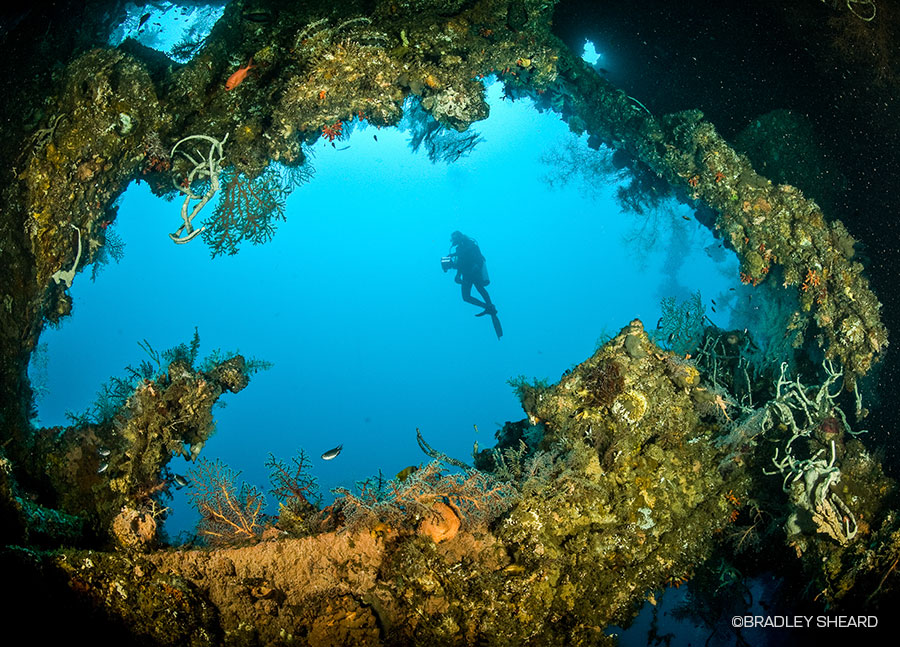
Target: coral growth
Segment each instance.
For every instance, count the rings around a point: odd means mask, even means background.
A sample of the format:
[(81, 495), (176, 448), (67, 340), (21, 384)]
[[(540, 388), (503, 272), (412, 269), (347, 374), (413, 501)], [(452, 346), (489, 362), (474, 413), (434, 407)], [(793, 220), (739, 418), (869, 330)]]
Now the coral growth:
[[(820, 207), (791, 185), (772, 183), (753, 169), (746, 157), (739, 155), (696, 109), (657, 118), (589, 71), (585, 64), (565, 55), (562, 79), (573, 100), (564, 102), (560, 112), (572, 125), (591, 134), (595, 142), (615, 147), (627, 139), (626, 151), (696, 201), (701, 201), (717, 212), (714, 229), (740, 257), (743, 282), (755, 286), (771, 279), (773, 267), (779, 266), (784, 288), (795, 288), (801, 304), (800, 321), (791, 322), (795, 331), (801, 331), (813, 320), (822, 334), (826, 355), (844, 366), (844, 385), (852, 390), (858, 378), (866, 374), (887, 346), (887, 332), (880, 318), (881, 305), (863, 275), (863, 267), (854, 257), (854, 240), (840, 221), (826, 219)], [(804, 291), (800, 289), (809, 270), (815, 270), (820, 284)]]
[(687, 299), (679, 303), (675, 297), (663, 298), (660, 304), (662, 316), (653, 335), (656, 341), (667, 346), (677, 353), (683, 355), (695, 352), (703, 335), (706, 318), (706, 310), (703, 304), (701, 295), (699, 291)]
[(271, 240), (275, 232), (276, 221), (284, 220), (284, 199), (288, 191), (277, 174), (269, 170), (254, 178), (249, 178), (231, 168), (224, 171), (220, 179), (222, 186), (222, 196), (209, 220), (205, 223), (202, 235), (213, 257), (223, 254), (232, 255), (238, 253), (240, 243), (246, 240), (256, 244), (261, 244)]
[(423, 519), (418, 528), (419, 533), (429, 538), (436, 543), (451, 539), (456, 536), (459, 530), (461, 522), (459, 515), (451, 505), (439, 501), (432, 504), (430, 514)]
[(312, 464), (306, 452), (301, 449), (298, 455), (292, 458), (290, 466), (270, 453), (266, 466), (269, 470), (272, 493), (280, 502), (277, 524), (278, 528), (295, 536), (301, 536), (317, 530), (322, 520), (319, 514), (320, 498), (317, 479), (312, 474)]
[(613, 360), (601, 360), (584, 375), (581, 385), (585, 392), (585, 401), (593, 406), (601, 407), (606, 406), (611, 406), (618, 396), (623, 392), (625, 383), (620, 366)]
[[(183, 344), (163, 354), (155, 353), (147, 346), (154, 361), (139, 371), (134, 368), (132, 379), (111, 382), (117, 385), (115, 393), (104, 391), (95, 415), (80, 417), (70, 428), (43, 429), (34, 436), (32, 447), (32, 464), (42, 466), (47, 490), (54, 493), (54, 503), (61, 511), (83, 517), (96, 535), (116, 537), (121, 545), (137, 545), (123, 533), (123, 511), (128, 511), (129, 523), (140, 517), (139, 544), (152, 545), (153, 541), (144, 536), (151, 525), (146, 515), (156, 518), (166, 514), (158, 504), (172, 483), (166, 468), (173, 456), (181, 455), (190, 460), (196, 458), (214, 428), (211, 408), (224, 391), (239, 392), (247, 385), (254, 364), (237, 355), (206, 363), (205, 370), (197, 370), (193, 365), (199, 339), (196, 335), (191, 345)], [(160, 363), (163, 358), (171, 359), (164, 371)]]
[[(837, 375), (850, 391), (886, 349), (887, 332), (847, 230), (794, 187), (761, 177), (695, 110), (660, 117), (592, 71), (550, 33), (554, 3), (529, 0), (375, 2), (370, 16), (357, 15), (357, 3), (333, 5), (322, 18), (310, 3), (227, 3), (221, 21), (187, 64), (174, 66), (133, 47), (92, 49), (55, 68), (57, 81), (39, 103), (40, 126), (23, 142), (3, 195), (2, 266), (9, 270), (0, 284), (1, 528), (16, 541), (89, 546), (93, 551), (2, 548), (0, 566), (18, 582), (40, 581), (42, 598), (14, 608), (63, 613), (73, 599), (137, 642), (180, 644), (594, 644), (606, 641), (605, 626), (628, 623), (647, 594), (701, 571), (728, 590), (740, 589), (741, 573), (726, 562), (710, 566), (718, 542), (742, 546), (766, 541), (786, 518), (790, 551), (767, 548), (785, 564), (798, 561), (827, 601), (840, 605), (864, 579), (872, 596), (896, 586), (900, 529), (881, 502), (893, 487), (839, 414)], [(272, 160), (302, 168), (305, 144), (344, 134), (357, 119), (379, 127), (396, 125), (410, 96), (445, 129), (461, 131), (487, 115), (482, 79), (495, 74), (509, 98), (528, 97), (567, 120), (571, 129), (615, 150), (645, 178), (621, 198), (639, 208), (636, 192), (660, 180), (716, 211), (715, 229), (738, 257), (748, 287), (778, 282), (796, 295), (798, 307), (786, 325), (796, 347), (817, 327), (829, 368), (819, 385), (783, 375), (768, 393), (759, 375), (738, 393), (746, 365), (699, 324), (700, 309), (669, 313), (686, 324), (667, 332), (664, 340), (700, 346), (702, 363), (658, 346), (637, 319), (556, 384), (514, 380), (529, 420), (505, 428), (502, 446), (477, 458), (482, 469), (447, 473), (433, 461), (402, 482), (378, 480), (356, 494), (344, 490), (326, 510), (315, 512), (307, 471), (273, 464), (286, 530), (305, 535), (212, 550), (153, 551), (173, 455), (195, 460), (213, 430), (211, 408), (223, 391), (246, 387), (251, 364), (234, 355), (197, 369), (192, 351), (114, 383), (98, 413), (66, 428), (31, 431), (27, 416), (29, 394), (25, 368), (44, 321), (56, 322), (72, 310), (67, 290), (85, 265), (94, 262), (115, 213), (114, 201), (132, 179), (143, 178), (160, 194), (173, 194), (173, 176), (202, 199), (221, 170), (223, 201), (203, 231), (215, 254), (235, 252), (242, 241), (270, 239), (287, 184), (273, 179)], [(199, 462), (194, 473), (206, 537), (214, 541), (255, 539), (264, 524), (261, 492), (237, 486), (234, 474), (218, 463)], [(168, 145), (199, 132), (217, 133), (215, 163), (190, 165)], [(236, 66), (253, 58), (254, 80), (229, 93), (224, 86)], [(435, 135), (435, 156), (450, 154)], [(117, 544), (122, 553), (96, 551)]]
[(370, 483), (364, 483), (357, 495), (345, 489), (335, 490), (340, 496), (335, 505), (342, 509), (350, 526), (369, 523), (374, 519), (395, 527), (415, 527), (424, 519), (429, 519), (437, 527), (445, 527), (452, 523), (453, 515), (464, 522), (468, 529), (491, 522), (515, 503), (515, 490), (507, 484), (496, 481), (486, 474), (477, 470), (447, 474), (439, 461), (432, 461), (401, 482), (393, 480), (375, 489)]
[(243, 540), (254, 539), (261, 535), (267, 521), (263, 511), (265, 507), (265, 495), (255, 487), (246, 483), (236, 484), (240, 472), (235, 472), (218, 460), (212, 462), (201, 457), (189, 472), (189, 477), (192, 487), (189, 496), (191, 503), (200, 513), (201, 518), (198, 524), (198, 533), (211, 544), (216, 545), (228, 544)]
[[(746, 399), (738, 403), (693, 362), (654, 345), (637, 319), (556, 384), (517, 381), (530, 421), (506, 424), (498, 434), (500, 445), (475, 457), (488, 472), (470, 469), (449, 473), (435, 460), (399, 480), (368, 479), (356, 493), (340, 490), (334, 504), (319, 512), (311, 502), (317, 486), (303, 451), (289, 463), (269, 457), (273, 493), (282, 500), (281, 511), (298, 510), (278, 532), (263, 533), (262, 493), (237, 483), (237, 475), (218, 462), (199, 461), (191, 474), (202, 519), (200, 530), (209, 541), (230, 544), (214, 550), (182, 549), (148, 552), (154, 516), (146, 507), (121, 510), (113, 524), (130, 555), (70, 551), (63, 561), (48, 553), (23, 566), (20, 555), (0, 550), (0, 566), (44, 570), (112, 617), (127, 620), (134, 635), (151, 637), (160, 644), (275, 644), (284, 636), (315, 636), (320, 643), (389, 644), (595, 644), (600, 628), (628, 623), (647, 594), (667, 586), (679, 587), (697, 572), (697, 605), (711, 608), (741, 587), (755, 551), (780, 546), (787, 565), (798, 556), (808, 577), (835, 605), (851, 593), (858, 578), (876, 580), (870, 590), (881, 589), (896, 557), (896, 520), (881, 512), (881, 499), (892, 486), (852, 433), (836, 401), (840, 375), (827, 363), (825, 382), (809, 387), (783, 373), (769, 389), (770, 398), (754, 409)], [(727, 416), (703, 415), (703, 408), (718, 401), (730, 402)], [(161, 612), (179, 614), (177, 632), (159, 620)], [(785, 551), (780, 527), (786, 518), (790, 548)], [(736, 557), (716, 558), (723, 547), (735, 547)], [(777, 477), (764, 475), (762, 466), (774, 464)], [(770, 451), (773, 441), (781, 450), (774, 460)], [(146, 600), (146, 590), (162, 593)]]

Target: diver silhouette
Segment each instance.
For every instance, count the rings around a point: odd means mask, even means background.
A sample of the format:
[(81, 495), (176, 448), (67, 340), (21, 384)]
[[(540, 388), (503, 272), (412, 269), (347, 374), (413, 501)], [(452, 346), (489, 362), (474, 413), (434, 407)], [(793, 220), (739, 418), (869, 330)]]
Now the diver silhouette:
[[(458, 231), (454, 231), (451, 235), (451, 247), (448, 255), (442, 258), (441, 262), (444, 273), (450, 269), (456, 269), (455, 283), (460, 284), (462, 299), (466, 302), (480, 307), (484, 310), (474, 316), (490, 315), (498, 340), (502, 335), (502, 329), (497, 314), (496, 306), (492, 302), (486, 288), (490, 281), (487, 270), (485, 259), (476, 241)], [(483, 300), (479, 300), (470, 294), (473, 286), (477, 289)]]

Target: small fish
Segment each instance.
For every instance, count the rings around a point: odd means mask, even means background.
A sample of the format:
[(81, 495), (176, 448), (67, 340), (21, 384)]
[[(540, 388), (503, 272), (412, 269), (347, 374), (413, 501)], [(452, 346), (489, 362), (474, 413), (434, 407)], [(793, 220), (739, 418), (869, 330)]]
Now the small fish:
[(269, 9), (258, 7), (251, 7), (243, 9), (242, 13), (242, 19), (259, 24), (264, 24), (272, 22), (276, 16), (275, 12)]
[(228, 91), (232, 90), (245, 80), (250, 70), (256, 67), (252, 65), (253, 60), (252, 56), (246, 66), (240, 68), (231, 75), (227, 80), (225, 84), (225, 89)]
[(109, 465), (108, 463), (104, 462), (105, 463), (101, 463), (97, 471), (98, 475), (103, 473), (108, 469)]
[(716, 301), (713, 299), (711, 299), (711, 304), (715, 306), (716, 305)]
[(343, 445), (339, 445), (339, 446), (327, 451), (320, 456), (324, 460), (332, 460), (338, 456), (342, 452)]
[(501, 571), (507, 574), (516, 575), (521, 574), (525, 572), (525, 567), (519, 564), (511, 564), (505, 568)]
[(110, 456), (111, 452), (109, 449), (102, 448), (98, 450), (98, 454), (102, 457), (106, 457)]
[(373, 138), (377, 143), (378, 139), (376, 134), (375, 136), (373, 133)]
[(140, 19), (139, 20), (138, 28), (142, 27), (147, 21), (151, 16), (151, 13), (147, 13), (143, 15), (142, 15)]
[(670, 344), (672, 343), (675, 337), (675, 333), (671, 333), (668, 337), (667, 339), (667, 343)]
[(682, 218), (687, 221), (691, 220), (691, 218), (687, 216), (684, 216), (683, 214)]
[(714, 306), (711, 306), (711, 309), (713, 313), (716, 313), (716, 310)]
[(176, 486), (176, 489), (180, 489), (188, 485), (189, 483), (187, 479), (184, 476), (176, 474), (173, 478), (173, 480)]
[(476, 433), (478, 433), (479, 430), (478, 429), (477, 424), (473, 424), (473, 427)]
[(734, 287), (730, 287), (729, 290), (731, 291), (735, 291), (735, 288)]
[(402, 470), (396, 475), (396, 479), (400, 482), (404, 482), (414, 473), (420, 469), (416, 466), (412, 465), (407, 467)]

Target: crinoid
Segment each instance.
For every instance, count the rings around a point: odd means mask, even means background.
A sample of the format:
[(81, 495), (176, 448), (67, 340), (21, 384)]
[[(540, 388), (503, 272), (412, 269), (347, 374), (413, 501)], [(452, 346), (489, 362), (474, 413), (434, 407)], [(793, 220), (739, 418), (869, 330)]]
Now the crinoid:
[(603, 359), (585, 373), (582, 384), (586, 392), (585, 399), (585, 405), (599, 407), (610, 406), (623, 391), (624, 387), (624, 379), (621, 368), (618, 363), (610, 359)]

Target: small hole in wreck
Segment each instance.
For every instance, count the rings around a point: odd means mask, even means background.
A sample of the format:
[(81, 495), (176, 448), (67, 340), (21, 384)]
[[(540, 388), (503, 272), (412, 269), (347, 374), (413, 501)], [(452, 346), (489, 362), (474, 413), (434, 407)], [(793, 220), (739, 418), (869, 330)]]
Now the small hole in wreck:
[[(654, 329), (663, 296), (684, 300), (700, 289), (709, 315), (721, 328), (731, 324), (725, 303), (712, 313), (709, 299), (726, 300), (741, 292), (736, 261), (682, 204), (666, 203), (640, 245), (623, 242), (648, 217), (623, 212), (615, 199), (615, 178), (597, 178), (589, 191), (577, 180), (552, 188), (541, 179), (561, 172), (539, 160), (568, 139), (586, 151), (585, 138), (577, 139), (554, 114), (539, 114), (524, 101), (500, 101), (500, 84), (489, 86), (490, 118), (473, 126), (485, 138), (471, 154), (447, 166), (410, 151), (407, 132), (360, 127), (333, 148), (323, 137), (314, 146), (315, 178), (292, 193), (273, 240), (262, 246), (243, 244), (238, 255), (214, 258), (200, 239), (176, 247), (167, 235), (180, 224), (178, 200), (168, 202), (152, 196), (145, 184), (133, 184), (124, 195), (115, 228), (126, 244), (123, 261), (105, 267), (93, 283), (88, 272), (79, 273), (73, 285), (74, 314), (57, 329), (46, 329), (30, 369), (40, 392), (38, 425), (66, 425), (65, 412), (87, 410), (103, 382), (147, 358), (138, 343), (145, 339), (158, 352), (190, 339), (196, 325), (201, 339), (200, 357), (219, 348), (274, 362), (273, 368), (255, 375), (247, 389), (214, 410), (218, 429), (202, 452), (243, 472), (242, 479), (269, 490), (265, 462), (268, 453), (287, 459), (303, 447), (313, 456), (342, 443), (345, 449), (337, 460), (313, 464), (326, 501), (331, 490), (381, 472), (388, 476), (427, 459), (414, 442), (417, 426), (432, 445), (450, 455), (469, 461), (474, 442), (491, 447), (498, 424), (524, 416), (506, 380), (519, 375), (557, 380), (563, 371), (591, 355), (603, 333), (614, 334), (636, 316)], [(452, 273), (442, 274), (439, 261), (448, 250), (450, 233), (458, 229), (478, 240), (492, 277), (489, 288), (506, 333), (498, 342), (488, 319), (462, 300)], [(194, 517), (180, 492), (166, 526), (171, 536), (194, 525)], [(177, 457), (170, 464), (175, 473), (185, 473), (189, 466)]]

